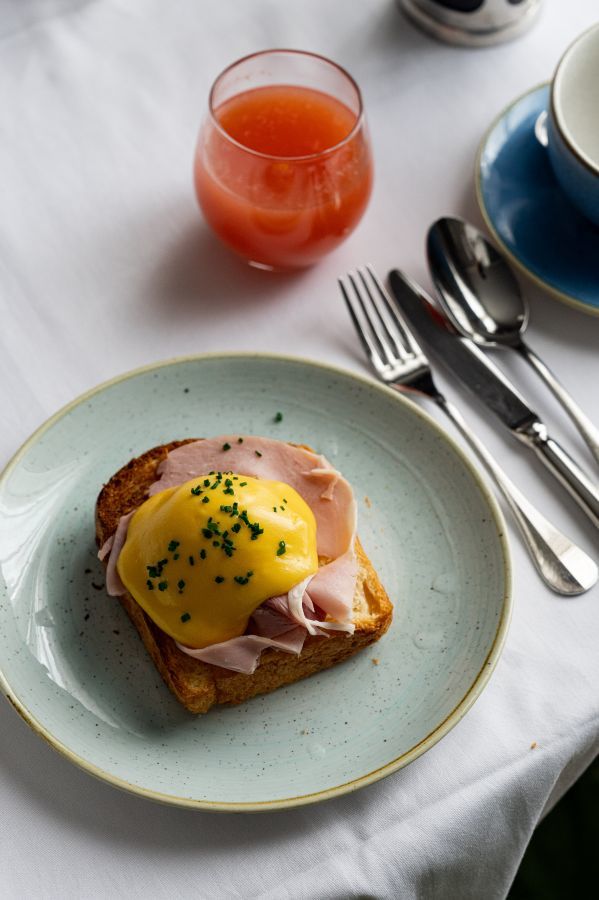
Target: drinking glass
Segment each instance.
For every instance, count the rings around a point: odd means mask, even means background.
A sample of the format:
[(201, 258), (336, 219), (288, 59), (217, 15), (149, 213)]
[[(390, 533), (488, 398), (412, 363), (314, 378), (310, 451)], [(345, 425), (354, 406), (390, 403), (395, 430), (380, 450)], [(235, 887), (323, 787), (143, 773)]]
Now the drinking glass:
[(194, 166), (195, 185), (199, 203), (208, 224), (229, 247), (256, 267), (277, 270), (292, 270), (310, 266), (341, 243), (354, 230), (367, 205), (372, 186), (372, 157), (360, 90), (351, 76), (334, 62), (316, 54), (291, 50), (269, 50), (250, 55), (232, 64), (219, 75), (210, 92), (208, 113), (199, 134)]

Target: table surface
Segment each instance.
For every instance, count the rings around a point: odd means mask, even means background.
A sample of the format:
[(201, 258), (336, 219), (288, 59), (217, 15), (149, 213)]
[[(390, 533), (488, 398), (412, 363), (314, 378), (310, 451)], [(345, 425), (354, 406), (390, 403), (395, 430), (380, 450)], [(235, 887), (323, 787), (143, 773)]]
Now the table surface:
[[(0, 375), (3, 427), (0, 433), (0, 461), (5, 461), (45, 418), (86, 389), (127, 369), (172, 356), (222, 350), (286, 351), (364, 371), (361, 355), (336, 289), (336, 275), (364, 261), (384, 272), (398, 264), (428, 286), (423, 246), (427, 225), (443, 213), (460, 214), (480, 224), (472, 184), (476, 146), (489, 121), (514, 97), (549, 77), (564, 47), (593, 21), (593, 0), (547, 3), (535, 28), (515, 43), (477, 51), (446, 47), (415, 31), (390, 0), (348, 4), (340, 0), (194, 2), (190, 0), (35, 0), (0, 3), (0, 195), (3, 204), (0, 225)], [(78, 770), (40, 741), (8, 706), (1, 703), (0, 788), (4, 826), (1, 832), (4, 889), (10, 897), (345, 897), (492, 898), (505, 896), (535, 824), (596, 755), (599, 744), (599, 588), (572, 600), (559, 599), (540, 584), (510, 523), (514, 570), (514, 615), (504, 654), (485, 692), (461, 723), (425, 756), (379, 784), (319, 806), (257, 816), (214, 815), (164, 807), (121, 793)], [(375, 151), (376, 183), (368, 214), (350, 239), (318, 267), (293, 277), (249, 270), (215, 241), (201, 221), (191, 186), (191, 159), (211, 80), (232, 59), (268, 46), (290, 46), (325, 53), (350, 69), (363, 89)], [(530, 343), (555, 368), (589, 414), (599, 421), (596, 353), (599, 323), (526, 285), (532, 307)], [(445, 378), (439, 379), (529, 498), (590, 552), (597, 535), (548, 476)], [(506, 356), (501, 360), (567, 444), (591, 465), (584, 447), (536, 376)]]

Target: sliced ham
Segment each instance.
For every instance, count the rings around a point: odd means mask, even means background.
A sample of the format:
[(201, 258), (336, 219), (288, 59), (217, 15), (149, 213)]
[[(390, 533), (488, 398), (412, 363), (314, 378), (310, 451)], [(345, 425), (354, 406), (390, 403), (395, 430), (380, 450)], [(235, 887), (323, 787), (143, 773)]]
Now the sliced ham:
[(177, 644), (182, 651), (198, 660), (249, 675), (255, 671), (261, 654), (264, 649), (271, 648), (298, 655), (301, 651), (307, 634), (306, 629), (297, 625), (287, 617), (279, 613), (274, 609), (262, 604), (251, 617), (248, 633), (202, 649), (193, 649)]
[(114, 542), (114, 533), (106, 540), (98, 552), (97, 556), (100, 561), (104, 561), (109, 554), (113, 546)]
[(209, 664), (246, 674), (251, 674), (255, 671), (262, 651), (271, 648), (299, 655), (304, 643), (306, 632), (300, 626), (295, 626), (292, 630), (277, 638), (268, 638), (250, 634), (246, 634), (219, 644), (214, 644), (203, 649), (195, 650), (178, 645), (188, 655)]
[[(259, 609), (265, 608), (274, 610), (289, 619), (291, 618), (291, 613), (289, 607), (289, 595), (287, 594), (271, 598), (264, 603)], [(321, 621), (326, 617), (324, 612), (315, 608), (307, 592), (305, 592), (303, 598), (303, 603), (304, 607), (303, 614), (309, 619)]]
[(328, 616), (339, 622), (350, 622), (352, 615), (352, 604), (358, 570), (358, 565), (352, 548), (328, 564), (320, 568), (310, 581), (308, 588), (308, 594), (313, 603)]
[[(312, 635), (318, 635), (331, 631), (343, 631), (349, 634), (353, 634), (355, 627), (352, 621), (352, 602), (355, 585), (355, 575), (349, 587), (350, 592), (347, 598), (337, 597), (335, 604), (340, 614), (333, 619), (323, 617), (329, 615), (327, 611), (316, 602), (313, 595), (312, 584), (317, 579), (321, 572), (325, 572), (330, 566), (323, 566), (316, 575), (304, 580), (290, 590), (287, 595), (288, 599), (289, 615), (294, 621), (306, 628), (307, 632)], [(309, 609), (316, 610), (322, 610), (323, 618), (310, 616)], [(326, 585), (326, 574), (323, 580)], [(327, 599), (323, 590), (323, 598)]]
[(344, 631), (349, 634), (353, 633), (354, 627), (352, 623), (331, 622), (323, 620), (305, 590), (306, 585), (311, 579), (306, 579), (286, 595), (270, 599), (255, 610), (251, 617), (247, 634), (201, 649), (189, 648), (178, 643), (178, 648), (188, 655), (204, 662), (246, 674), (251, 674), (256, 670), (262, 650), (272, 648), (299, 655), (308, 634), (328, 637), (328, 631)]
[[(285, 482), (295, 489), (313, 511), (317, 527), (317, 550), (319, 555), (331, 559), (339, 557), (351, 547), (356, 528), (356, 506), (351, 486), (330, 464), (324, 456), (276, 440), (252, 436), (243, 436), (243, 442), (239, 444), (237, 435), (226, 435), (215, 438), (195, 441), (177, 448), (169, 453), (158, 469), (159, 478), (150, 488), (150, 496), (166, 488), (180, 485), (193, 478), (214, 471), (230, 471), (259, 478)], [(223, 450), (223, 445), (230, 445), (230, 450)]]
[[(125, 586), (124, 586), (116, 568), (117, 560), (126, 539), (129, 523), (134, 513), (134, 510), (128, 514), (120, 518), (118, 525), (110, 546), (106, 574), (106, 589), (108, 594), (112, 596), (120, 596), (126, 592)], [(109, 539), (100, 550), (98, 554), (100, 559), (106, 558), (105, 548), (111, 539)]]
[[(211, 472), (225, 471), (283, 482), (292, 486), (312, 509), (316, 519), (318, 555), (331, 560), (316, 573), (292, 588), (287, 595), (268, 599), (252, 614), (246, 634), (202, 649), (195, 649), (176, 644), (186, 654), (210, 664), (249, 674), (255, 670), (262, 651), (269, 647), (295, 654), (300, 653), (307, 635), (326, 635), (333, 630), (353, 634), (352, 605), (358, 568), (354, 552), (356, 524), (356, 507), (351, 486), (322, 455), (267, 438), (244, 436), (240, 444), (237, 435), (224, 435), (216, 438), (195, 441), (172, 450), (158, 468), (158, 479), (149, 489), (149, 496)], [(102, 547), (98, 555), (101, 560), (108, 556), (106, 583), (108, 593), (117, 596), (126, 592), (116, 569), (116, 561), (126, 539), (131, 513), (120, 519), (116, 532)], [(222, 450), (228, 443), (230, 450)]]

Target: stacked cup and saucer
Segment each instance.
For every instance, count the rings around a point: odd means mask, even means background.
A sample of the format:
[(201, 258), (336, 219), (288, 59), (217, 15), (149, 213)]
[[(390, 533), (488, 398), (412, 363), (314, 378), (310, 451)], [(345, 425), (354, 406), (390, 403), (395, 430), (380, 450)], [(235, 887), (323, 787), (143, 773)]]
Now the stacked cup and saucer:
[(534, 88), (513, 102), (493, 123), (481, 142), (476, 165), (476, 185), (478, 201), (488, 228), (513, 262), (538, 284), (563, 301), (587, 313), (599, 315), (599, 25), (595, 25), (579, 37), (562, 56), (551, 82)]

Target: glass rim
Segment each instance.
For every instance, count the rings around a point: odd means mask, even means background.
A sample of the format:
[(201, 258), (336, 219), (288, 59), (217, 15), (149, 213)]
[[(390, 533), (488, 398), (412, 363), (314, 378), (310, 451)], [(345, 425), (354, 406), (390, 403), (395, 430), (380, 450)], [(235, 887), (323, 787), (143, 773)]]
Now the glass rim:
[[(251, 53), (236, 60), (223, 69), (215, 79), (210, 89), (208, 101), (208, 110), (211, 123), (220, 134), (230, 143), (246, 153), (261, 159), (280, 162), (301, 162), (319, 159), (335, 152), (351, 141), (363, 125), (364, 119), (364, 106), (360, 89), (356, 81), (350, 73), (342, 66), (325, 56), (314, 52), (287, 48), (272, 48)], [(338, 71), (351, 85), (355, 90), (358, 102), (358, 109), (355, 122), (346, 136), (335, 144), (320, 151), (308, 154), (291, 156), (284, 156), (255, 150), (243, 144), (227, 132), (220, 123), (215, 115), (214, 94), (220, 82), (225, 75), (243, 63), (270, 54), (292, 54), (298, 56), (308, 57), (326, 63)]]

